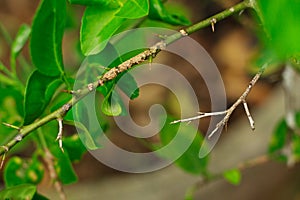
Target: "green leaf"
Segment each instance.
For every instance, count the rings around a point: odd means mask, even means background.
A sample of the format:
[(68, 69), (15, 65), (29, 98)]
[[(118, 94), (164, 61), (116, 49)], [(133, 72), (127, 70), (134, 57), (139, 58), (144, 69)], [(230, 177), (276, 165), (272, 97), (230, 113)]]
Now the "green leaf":
[(116, 8), (120, 7), (120, 2), (116, 0), (67, 0), (70, 2), (68, 3), (74, 4), (78, 4), (88, 6), (102, 6), (108, 8)]
[(124, 115), (126, 114), (126, 110), (122, 100), (118, 93), (115, 90), (114, 92), (114, 87), (112, 87), (108, 94), (105, 97), (102, 103), (101, 108), (102, 112), (107, 115), (110, 116), (117, 116)]
[(83, 144), (81, 140), (77, 134), (73, 134), (75, 135), (68, 137), (64, 137), (63, 141), (63, 145), (64, 149), (68, 152), (71, 163), (72, 162), (80, 161), (82, 158), (82, 157), (87, 151), (86, 147)]
[[(183, 147), (187, 144), (191, 143), (187, 150), (180, 156), (180, 158), (175, 161), (176, 166), (177, 165), (185, 171), (194, 174), (201, 174), (206, 175), (207, 172), (208, 156), (204, 158), (199, 159), (199, 154), (200, 148), (203, 142), (203, 138), (201, 134), (193, 127), (189, 125), (171, 124), (169, 123), (175, 120), (169, 116), (166, 121), (164, 126), (161, 131), (160, 134), (161, 141), (163, 145), (168, 145), (171, 141), (176, 143), (166, 151), (163, 156), (171, 159), (180, 152), (181, 152)], [(177, 137), (177, 141), (173, 141), (175, 136)], [(194, 132), (197, 135), (193, 135)]]
[(121, 5), (121, 9), (120, 10), (116, 15), (116, 16), (124, 18), (133, 19), (140, 18), (145, 16), (148, 15), (149, 9), (149, 4), (148, 0), (123, 0), (123, 5)]
[(174, 25), (190, 25), (191, 23), (187, 18), (182, 15), (178, 15), (177, 13), (169, 13), (169, 12), (164, 6), (161, 0), (150, 0), (150, 4), (149, 17), (151, 19), (158, 20)]
[(292, 137), (291, 146), (293, 154), (293, 155), (297, 161), (300, 159), (300, 136), (296, 134), (295, 133)]
[(52, 97), (58, 86), (62, 83), (61, 80), (56, 77), (52, 77), (46, 76), (42, 74), (37, 70), (30, 75), (30, 76), (27, 83), (25, 93), (24, 114), (24, 125), (27, 125), (31, 123), (42, 114), (44, 110), (50, 101)]
[(8, 162), (5, 167), (4, 174), (4, 179), (6, 187), (9, 187), (21, 184), (26, 183), (38, 184), (42, 179), (43, 178), (44, 170), (42, 163), (38, 160), (36, 156), (35, 156), (30, 160), (24, 160), (19, 157), (12, 157)]
[(35, 15), (32, 27), (32, 33), (30, 45), (31, 54), (32, 62), (36, 66), (40, 73), (50, 76), (56, 76), (64, 74), (64, 70), (62, 54), (62, 42), (63, 34), (65, 26), (66, 14), (66, 0), (43, 0), (40, 5)]
[(117, 81), (117, 85), (126, 95), (127, 96), (131, 99), (137, 98), (139, 95), (139, 89), (136, 82), (134, 78), (131, 74), (127, 72), (128, 73), (121, 74), (123, 75), (118, 76)]
[(288, 131), (288, 128), (285, 120), (281, 120), (277, 125), (275, 129), (273, 134), (272, 135), (270, 143), (268, 148), (268, 152), (272, 154), (273, 153), (283, 148), (285, 144)]
[(58, 146), (57, 144), (55, 145), (51, 145), (50, 148), (49, 148), (53, 156), (55, 157), (54, 162), (54, 166), (60, 181), (64, 184), (69, 184), (77, 182), (77, 176), (74, 170), (68, 154), (67, 152), (62, 152)]
[(300, 128), (300, 112), (297, 112), (295, 116), (295, 119), (297, 127)]
[(285, 60), (294, 55), (300, 53), (300, 36), (300, 26), (297, 26), (300, 20), (300, 5), (298, 0), (289, 0), (291, 1), (281, 0), (270, 1), (262, 0), (258, 0), (256, 9), (261, 20), (264, 26), (265, 34), (262, 34), (262, 39), (264, 43), (268, 48), (273, 50), (274, 54), (273, 57)]
[(82, 22), (81, 26), (80, 35), (81, 49), (83, 54), (87, 56), (87, 55), (91, 55), (96, 54), (103, 50), (106, 45), (108, 40), (121, 25), (124, 19), (119, 17), (114, 16), (119, 12), (119, 9), (109, 9), (99, 6), (88, 6), (86, 9), (82, 18)]
[(239, 185), (241, 181), (241, 172), (237, 169), (234, 169), (230, 170), (223, 172), (223, 176), (225, 179), (226, 180), (230, 183), (234, 185)]
[(13, 186), (15, 187), (10, 187), (1, 191), (0, 192), (0, 199), (6, 200), (11, 199), (11, 200), (18, 199), (34, 199), (34, 194), (35, 196), (36, 192), (37, 189), (35, 185), (27, 184), (20, 184), (22, 185)]
[[(102, 135), (104, 131), (100, 130), (95, 130), (91, 128), (89, 131), (86, 127), (86, 125), (88, 126), (89, 124), (84, 124), (87, 123), (93, 124), (98, 123), (96, 119), (89, 119), (88, 115), (89, 109), (93, 109), (83, 104), (86, 102), (81, 101), (76, 104), (73, 108), (73, 116), (74, 120), (72, 125), (76, 126), (78, 133), (79, 136), (82, 142), (88, 149), (93, 150), (97, 149), (102, 146), (100, 146), (97, 141), (98, 137)], [(88, 98), (93, 98), (89, 95), (85, 97), (85, 101)]]
[(28, 25), (24, 24), (22, 25), (21, 25), (15, 39), (14, 40), (12, 44), (11, 51), (11, 55), (14, 60), (19, 54), (22, 49), (26, 43), (29, 37), (31, 32), (31, 28)]

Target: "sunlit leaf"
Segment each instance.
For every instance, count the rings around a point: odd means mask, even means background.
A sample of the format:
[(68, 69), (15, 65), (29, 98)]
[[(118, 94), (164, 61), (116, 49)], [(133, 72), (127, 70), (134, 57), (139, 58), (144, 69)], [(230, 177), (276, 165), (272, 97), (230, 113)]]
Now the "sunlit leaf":
[(17, 34), (12, 44), (11, 51), (11, 55), (14, 60), (18, 55), (24, 46), (27, 41), (29, 37), (31, 32), (31, 28), (28, 25), (24, 24), (22, 25), (21, 25)]
[(149, 10), (149, 4), (148, 0), (123, 0), (122, 3), (120, 11), (115, 15), (123, 18), (134, 19), (146, 16), (148, 14)]
[(72, 4), (78, 4), (88, 6), (102, 6), (108, 8), (116, 8), (120, 7), (120, 1), (116, 0), (67, 0)]
[[(165, 145), (169, 144), (172, 140), (174, 142), (175, 135), (177, 138), (175, 142), (176, 145), (169, 147), (167, 151), (163, 156), (171, 159), (175, 158), (173, 156), (179, 153), (184, 153), (174, 163), (187, 172), (194, 174), (201, 174), (205, 175), (207, 173), (208, 155), (204, 158), (199, 158), (199, 153), (203, 140), (202, 135), (193, 127), (188, 125), (172, 124), (169, 123), (175, 120), (169, 117), (160, 133), (160, 136), (162, 144)], [(182, 152), (185, 145), (190, 143), (190, 145), (186, 151)], [(180, 125), (180, 130), (179, 128)]]
[(149, 18), (152, 19), (163, 21), (170, 24), (175, 25), (190, 25), (191, 23), (186, 17), (177, 13), (170, 13), (164, 6), (161, 0), (151, 0), (149, 1), (150, 3)]
[(32, 34), (30, 44), (30, 48), (32, 61), (39, 71), (41, 73), (48, 76), (56, 76), (64, 74), (64, 68), (62, 54), (62, 40), (65, 26), (66, 14), (66, 0), (43, 0), (40, 5), (34, 19), (32, 27)]
[(30, 124), (32, 122), (41, 115), (48, 104), (57, 88), (62, 82), (56, 77), (52, 77), (46, 76), (42, 74), (37, 70), (36, 70), (30, 76), (26, 86), (25, 96), (24, 111), (24, 125)]
[(27, 184), (21, 184), (19, 185), (7, 188), (1, 191), (0, 192), (0, 199), (6, 200), (23, 199), (34, 199), (34, 194), (35, 196), (36, 192), (37, 189), (35, 185)]

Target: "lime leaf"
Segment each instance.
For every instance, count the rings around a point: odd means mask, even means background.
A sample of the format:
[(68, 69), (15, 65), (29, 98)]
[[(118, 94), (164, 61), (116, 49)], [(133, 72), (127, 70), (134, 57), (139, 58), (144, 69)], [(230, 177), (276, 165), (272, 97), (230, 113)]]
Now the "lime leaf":
[(56, 77), (52, 77), (46, 76), (42, 74), (37, 70), (30, 75), (30, 76), (27, 83), (25, 93), (24, 114), (24, 125), (27, 125), (31, 123), (42, 114), (44, 110), (48, 104), (57, 88), (62, 82)]
[(190, 25), (191, 23), (187, 18), (182, 15), (180, 15), (173, 13), (169, 13), (164, 6), (161, 0), (150, 0), (150, 4), (149, 17), (150, 19), (159, 20), (168, 23), (172, 25)]
[(85, 154), (87, 150), (84, 145), (83, 145), (81, 140), (77, 134), (73, 134), (75, 135), (68, 137), (64, 137), (63, 141), (63, 145), (64, 149), (68, 152), (69, 156), (69, 157), (72, 163), (73, 162), (79, 161), (81, 160), (83, 155)]
[(77, 182), (77, 176), (74, 170), (68, 154), (67, 152), (62, 152), (58, 146), (57, 144), (55, 145), (51, 145), (50, 148), (49, 148), (53, 156), (55, 157), (54, 162), (54, 166), (58, 176), (60, 180), (63, 184), (69, 184)]
[(271, 140), (269, 145), (268, 150), (269, 153), (273, 153), (277, 151), (284, 147), (286, 139), (287, 134), (288, 132), (288, 128), (285, 120), (281, 120), (277, 125), (275, 129), (273, 134), (272, 135)]
[(26, 160), (22, 159), (19, 157), (12, 157), (8, 162), (5, 167), (4, 174), (4, 179), (6, 187), (9, 187), (21, 184), (26, 183), (38, 184), (42, 179), (43, 178), (44, 170), (42, 163), (35, 157), (34, 156), (32, 160)]
[(0, 192), (0, 199), (34, 199), (34, 194), (35, 196), (36, 192), (37, 189), (35, 185), (27, 184), (23, 184), (7, 188), (1, 191)]
[(22, 25), (21, 25), (15, 39), (14, 40), (12, 44), (11, 51), (11, 55), (14, 60), (18, 55), (24, 46), (27, 41), (29, 37), (31, 32), (31, 28), (28, 25), (24, 24)]
[(67, 0), (72, 4), (78, 4), (88, 6), (94, 6), (92, 5), (97, 6), (95, 5), (102, 6), (108, 8), (116, 8), (120, 7), (120, 5), (119, 1), (115, 0)]
[[(201, 174), (205, 175), (207, 172), (208, 156), (204, 158), (199, 159), (199, 153), (201, 145), (203, 141), (203, 137), (194, 127), (185, 125), (185, 126), (178, 124), (169, 124), (175, 119), (168, 117), (165, 124), (160, 133), (161, 141), (163, 145), (166, 145), (172, 141), (175, 136), (178, 137), (177, 140), (178, 141), (175, 146), (169, 148), (167, 152), (162, 156), (172, 159), (172, 155), (177, 155), (178, 151), (182, 151), (182, 147), (187, 143), (192, 142), (188, 148), (180, 157), (180, 158), (175, 161), (176, 166), (177, 165), (185, 171), (194, 174)], [(193, 133), (196, 133), (194, 138)], [(180, 131), (178, 130), (180, 125)]]
[(298, 161), (300, 158), (300, 136), (296, 134), (294, 134), (292, 138), (291, 145), (292, 150), (294, 158), (295, 157)]
[(122, 100), (118, 93), (116, 91), (112, 91), (114, 90), (114, 87), (112, 87), (109, 93), (105, 97), (102, 103), (101, 108), (102, 112), (107, 115), (110, 116), (117, 116), (124, 115), (126, 114), (126, 110)]
[(134, 19), (146, 16), (148, 14), (149, 10), (149, 4), (148, 0), (124, 0), (121, 2), (124, 2), (120, 10), (116, 15), (116, 16), (124, 18), (133, 19)]
[(234, 169), (230, 170), (223, 172), (223, 176), (225, 179), (226, 180), (230, 183), (234, 185), (239, 185), (241, 180), (241, 172), (237, 169)]
[(295, 119), (297, 127), (300, 128), (300, 112), (297, 112), (295, 116)]
[(123, 18), (116, 17), (115, 15), (119, 12), (119, 8), (115, 9), (108, 9), (104, 7), (98, 6), (88, 6), (85, 11), (82, 20), (80, 34), (81, 49), (83, 54), (87, 56), (87, 55), (91, 55), (96, 54), (103, 50), (106, 45), (108, 41), (107, 41), (121, 25), (124, 20)]
[(65, 26), (66, 12), (66, 1), (62, 0), (43, 0), (40, 5), (35, 15), (32, 27), (32, 33), (30, 45), (31, 55), (32, 61), (39, 71), (41, 73), (48, 76), (56, 76), (64, 74), (64, 70), (62, 54), (62, 42), (63, 34)]
[[(91, 125), (89, 124), (94, 124), (99, 123), (97, 119), (90, 119), (88, 115), (89, 112), (92, 112), (88, 109), (93, 109), (93, 108), (86, 106), (84, 101), (81, 101), (76, 104), (73, 108), (73, 119), (74, 117), (73, 125), (77, 127), (78, 134), (82, 142), (88, 149), (93, 150), (97, 149), (101, 146), (97, 143), (97, 139), (103, 134), (103, 131), (101, 130), (90, 128), (90, 130), (89, 130), (85, 127)], [(85, 97), (85, 101), (88, 98), (93, 98), (89, 95)]]
[(298, 0), (292, 0), (288, 1), (284, 0), (269, 1), (261, 0), (257, 0), (257, 6), (258, 16), (260, 17), (262, 22), (264, 26), (266, 33), (262, 35), (262, 39), (265, 45), (270, 49), (274, 50), (274, 55), (273, 57), (284, 60), (300, 52), (300, 36), (300, 26), (297, 26), (300, 20), (300, 5)]
[(117, 85), (126, 95), (127, 96), (131, 99), (137, 98), (139, 95), (139, 89), (135, 80), (133, 76), (128, 72), (126, 72), (119, 76), (118, 75), (117, 81)]

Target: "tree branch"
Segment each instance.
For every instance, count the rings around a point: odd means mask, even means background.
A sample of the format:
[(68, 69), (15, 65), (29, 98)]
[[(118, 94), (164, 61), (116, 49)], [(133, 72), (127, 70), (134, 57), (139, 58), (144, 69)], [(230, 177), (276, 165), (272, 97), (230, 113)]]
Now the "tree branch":
[(253, 87), (261, 76), (268, 64), (265, 64), (254, 77), (253, 77), (245, 91), (242, 94), (230, 108), (224, 111), (215, 112), (207, 113), (200, 112), (200, 115), (194, 117), (183, 119), (177, 120), (170, 123), (172, 124), (182, 122), (189, 122), (193, 120), (200, 119), (206, 117), (222, 115), (225, 115), (223, 119), (218, 123), (217, 124), (214, 130), (210, 133), (209, 132), (208, 138), (211, 138), (219, 129), (220, 128), (226, 125), (231, 115), (236, 108), (242, 103), (243, 103), (245, 111), (252, 129), (253, 130), (255, 129), (254, 125), (254, 121), (251, 115), (247, 105), (246, 98), (250, 92)]
[(193, 25), (185, 29), (181, 29), (178, 33), (173, 34), (167, 37), (162, 41), (158, 43), (141, 53), (137, 55), (115, 67), (106, 72), (103, 76), (96, 81), (87, 85), (83, 88), (74, 92), (72, 99), (57, 110), (42, 118), (29, 125), (24, 126), (19, 129), (18, 134), (5, 145), (2, 146), (5, 148), (0, 148), (0, 155), (2, 155), (23, 139), (25, 137), (29, 134), (36, 129), (53, 120), (62, 119), (71, 108), (79, 101), (100, 86), (111, 80), (115, 79), (120, 73), (124, 72), (137, 65), (155, 56), (168, 45), (173, 42), (183, 37), (193, 33), (205, 27), (211, 26), (212, 22), (216, 23), (217, 22), (232, 15), (240, 12), (248, 8), (253, 8), (252, 0), (244, 0), (244, 1), (234, 6), (208, 18)]

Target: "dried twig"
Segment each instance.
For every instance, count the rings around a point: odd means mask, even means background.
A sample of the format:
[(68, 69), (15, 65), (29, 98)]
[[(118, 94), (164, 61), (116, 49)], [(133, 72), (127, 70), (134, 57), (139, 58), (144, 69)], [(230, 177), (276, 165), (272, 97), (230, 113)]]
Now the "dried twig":
[(260, 77), (264, 71), (264, 70), (268, 64), (265, 64), (255, 76), (253, 77), (245, 91), (243, 93), (230, 108), (224, 111), (215, 112), (207, 113), (200, 112), (200, 115), (194, 117), (183, 119), (177, 120), (170, 123), (172, 124), (182, 122), (189, 122), (193, 120), (200, 119), (206, 117), (216, 116), (221, 115), (225, 115), (223, 119), (218, 123), (217, 124), (214, 130), (210, 133), (209, 132), (208, 138), (211, 138), (219, 129), (220, 128), (227, 124), (228, 121), (231, 115), (236, 108), (242, 103), (243, 103), (245, 111), (249, 121), (251, 129), (253, 130), (255, 129), (254, 125), (254, 121), (250, 113), (249, 109), (247, 105), (246, 98), (257, 81)]

